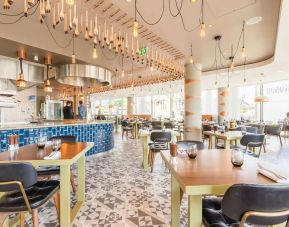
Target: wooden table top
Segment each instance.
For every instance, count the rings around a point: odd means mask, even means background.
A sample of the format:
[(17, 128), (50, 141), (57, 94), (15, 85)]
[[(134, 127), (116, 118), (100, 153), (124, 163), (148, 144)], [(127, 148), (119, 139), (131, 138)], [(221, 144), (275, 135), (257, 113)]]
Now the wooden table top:
[(242, 167), (234, 167), (231, 163), (231, 151), (229, 150), (214, 149), (210, 150), (204, 149), (206, 150), (199, 150), (196, 159), (191, 159), (185, 154), (179, 154), (175, 159), (175, 164), (172, 164), (173, 160), (171, 156), (169, 151), (161, 151), (161, 154), (171, 172), (178, 180), (183, 189), (184, 188), (190, 186), (206, 186), (231, 185), (241, 183), (263, 184), (274, 183), (271, 180), (257, 173), (257, 162), (260, 160), (249, 155), (245, 155), (244, 163)]
[(217, 131), (216, 132), (212, 131), (204, 131), (204, 133), (205, 135), (214, 136), (218, 138), (229, 140), (241, 139), (243, 136), (242, 132), (240, 131), (230, 131), (222, 133)]
[(75, 162), (80, 156), (85, 154), (89, 150), (93, 147), (94, 143), (90, 142), (75, 142), (71, 143), (62, 143), (60, 151), (61, 151), (61, 155), (60, 159), (55, 159), (45, 160), (44, 157), (49, 155), (53, 151), (51, 146), (48, 146), (43, 149), (38, 149), (37, 144), (31, 144), (20, 147), (18, 151), (14, 153), (7, 151), (0, 153), (0, 163), (25, 161), (30, 162), (37, 165), (40, 164), (62, 165), (71, 164)]

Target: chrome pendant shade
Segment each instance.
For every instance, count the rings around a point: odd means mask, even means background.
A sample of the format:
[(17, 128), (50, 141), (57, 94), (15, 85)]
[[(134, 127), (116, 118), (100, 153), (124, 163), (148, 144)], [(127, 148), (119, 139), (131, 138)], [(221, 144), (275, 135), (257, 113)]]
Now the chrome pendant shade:
[(91, 65), (81, 64), (67, 64), (65, 65), (61, 65), (59, 69), (59, 72), (56, 77), (56, 80), (60, 83), (73, 86), (80, 87), (100, 87), (109, 85), (111, 82), (112, 72), (106, 69), (99, 67)]

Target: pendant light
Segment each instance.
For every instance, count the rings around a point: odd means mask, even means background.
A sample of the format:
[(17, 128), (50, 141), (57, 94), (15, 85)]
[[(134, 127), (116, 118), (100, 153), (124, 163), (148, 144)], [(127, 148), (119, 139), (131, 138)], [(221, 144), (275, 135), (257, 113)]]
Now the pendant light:
[(24, 50), (19, 50), (17, 53), (19, 59), (20, 65), (20, 71), (18, 79), (16, 81), (16, 86), (20, 88), (25, 88), (27, 83), (28, 82), (24, 79), (23, 68), (23, 61), (26, 57), (26, 54)]
[(75, 47), (74, 40), (75, 42), (74, 37), (75, 37), (73, 33), (73, 41), (72, 39), (73, 45), (73, 50), (72, 54), (71, 59), (72, 64), (76, 64), (76, 58), (75, 51)]
[(93, 59), (97, 59), (98, 57), (96, 46), (96, 44), (94, 44), (93, 51), (92, 55)]
[(189, 63), (192, 64), (193, 64), (193, 56), (192, 47), (192, 43), (190, 46), (190, 54)]
[(124, 68), (123, 55), (122, 58), (122, 66), (121, 77), (123, 78), (125, 75)]
[(201, 19), (200, 32), (200, 36), (201, 38), (205, 37), (206, 33), (204, 19), (204, 0), (202, 0), (201, 5)]
[(72, 6), (75, 4), (75, 0), (66, 0), (67, 5)]
[(242, 58), (246, 58), (246, 54), (245, 41), (245, 21), (243, 21), (242, 36), (243, 34), (243, 44), (242, 48), (241, 53)]
[(45, 60), (45, 64), (47, 68), (46, 75), (47, 76), (45, 82), (44, 81), (44, 86), (43, 88), (44, 92), (50, 92), (48, 93), (52, 92), (53, 89), (52, 88), (50, 84), (49, 75), (49, 68), (51, 64), (51, 58), (52, 57), (49, 56), (45, 57), (44, 62)]
[(135, 16), (133, 26), (133, 35), (134, 37), (138, 37), (138, 23), (136, 17), (136, 11), (137, 13), (136, 4), (136, 0), (135, 1)]

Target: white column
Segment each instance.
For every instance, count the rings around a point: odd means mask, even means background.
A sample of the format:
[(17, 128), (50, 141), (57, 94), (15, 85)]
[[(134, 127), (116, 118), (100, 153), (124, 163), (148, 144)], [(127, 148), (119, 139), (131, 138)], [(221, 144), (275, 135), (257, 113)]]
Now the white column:
[(202, 109), (201, 111), (201, 94), (202, 89), (201, 86), (201, 80), (202, 68), (201, 64), (197, 64), (187, 63), (185, 66), (185, 70), (184, 93), (185, 107), (184, 130), (184, 140), (197, 140), (201, 141), (202, 137), (201, 132), (202, 123), (201, 118)]
[(172, 93), (168, 94), (170, 95), (170, 118), (172, 119), (174, 117), (176, 116), (173, 116), (173, 103), (174, 99), (173, 101), (174, 97), (174, 94)]
[(229, 89), (226, 87), (220, 87), (222, 88), (218, 88), (218, 120), (219, 124), (224, 122), (225, 121), (230, 120), (228, 119), (229, 115)]
[(234, 87), (230, 89), (230, 97), (229, 95), (230, 103), (230, 108), (229, 115), (231, 119), (234, 119), (239, 120), (240, 118), (240, 107), (241, 103), (240, 94), (240, 88), (238, 87)]
[(127, 115), (131, 115), (134, 114), (134, 109), (133, 111), (134, 107), (133, 97), (127, 97)]

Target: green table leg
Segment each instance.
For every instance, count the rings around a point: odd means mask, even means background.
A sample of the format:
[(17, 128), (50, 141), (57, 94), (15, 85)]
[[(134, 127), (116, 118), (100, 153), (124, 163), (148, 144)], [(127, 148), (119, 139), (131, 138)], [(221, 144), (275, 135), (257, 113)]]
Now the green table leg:
[(187, 226), (192, 227), (202, 227), (202, 196), (198, 195), (199, 196), (194, 196), (190, 195), (188, 199), (189, 199), (189, 225)]
[(230, 149), (230, 144), (231, 146), (230, 140), (225, 140), (224, 145), (225, 143), (225, 149)]
[(71, 204), (70, 195), (70, 165), (63, 165), (61, 166), (60, 167), (60, 226), (63, 227), (67, 227), (71, 226), (71, 213), (70, 202)]
[(142, 138), (143, 150), (143, 167), (145, 171), (147, 171), (148, 163), (148, 144), (147, 146), (148, 142), (148, 138), (147, 136), (143, 136)]
[(80, 157), (77, 163), (78, 169), (78, 179), (77, 196), (77, 200), (81, 202), (85, 201), (85, 156), (83, 155), (84, 156)]
[(216, 137), (212, 135), (210, 137), (211, 143), (210, 144), (211, 148), (209, 149), (215, 149), (216, 147)]
[(180, 186), (177, 180), (172, 174), (171, 179), (171, 227), (179, 227), (180, 225), (180, 189), (181, 191)]

